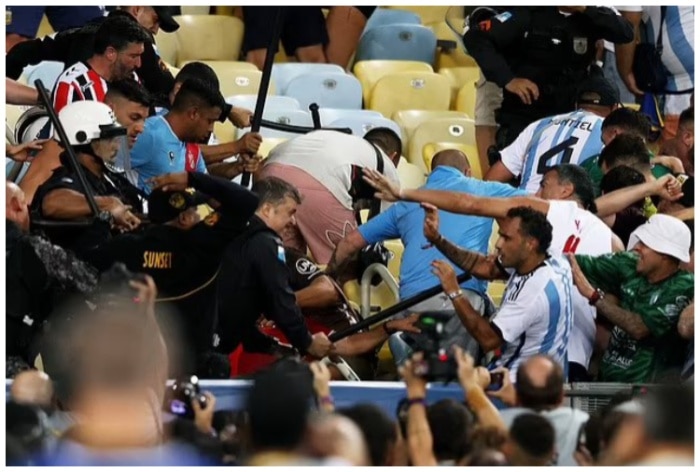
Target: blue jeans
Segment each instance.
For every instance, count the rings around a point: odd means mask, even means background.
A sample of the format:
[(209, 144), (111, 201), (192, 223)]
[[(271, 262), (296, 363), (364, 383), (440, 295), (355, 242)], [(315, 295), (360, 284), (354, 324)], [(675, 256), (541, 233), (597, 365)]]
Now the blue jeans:
[(625, 104), (632, 103), (636, 103), (636, 96), (628, 90), (626, 85), (622, 80), (618, 72), (615, 53), (607, 50), (606, 49), (604, 59), (603, 72), (606, 79), (607, 79), (616, 86), (619, 92), (621, 102)]

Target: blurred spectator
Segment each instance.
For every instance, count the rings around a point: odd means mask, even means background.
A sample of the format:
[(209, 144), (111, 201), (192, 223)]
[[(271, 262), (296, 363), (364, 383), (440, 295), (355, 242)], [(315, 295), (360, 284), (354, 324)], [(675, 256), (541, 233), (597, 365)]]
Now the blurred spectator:
[(276, 466), (303, 465), (307, 460), (299, 453), (299, 448), (302, 444), (311, 412), (311, 407), (314, 396), (312, 374), (307, 366), (294, 361), (285, 359), (274, 365), (269, 369), (258, 373), (255, 377), (247, 396), (247, 410), (250, 421), (250, 436), (252, 456), (247, 460), (247, 465)]
[(362, 34), (371, 15), (377, 7), (375, 6), (354, 6), (336, 5), (330, 7), (325, 21), (328, 38), (328, 42), (325, 45), (324, 51), (327, 62), (331, 64), (336, 64), (345, 69), (350, 67), (350, 61), (354, 54)]
[(691, 103), (691, 106), (680, 113), (677, 132), (674, 137), (664, 142), (659, 150), (658, 154), (678, 157), (682, 162), (687, 174), (693, 177), (694, 173), (694, 156), (691, 151), (694, 146), (694, 108)]
[(131, 167), (138, 175), (138, 187), (147, 194), (152, 190), (147, 180), (169, 173), (190, 172), (206, 172), (206, 164), (199, 147), (197, 143), (208, 140), (214, 125), (222, 113), (224, 100), (218, 90), (212, 88), (204, 81), (197, 79), (191, 79), (183, 83), (176, 95), (171, 109), (163, 116), (153, 116), (146, 120), (144, 130), (131, 151)]
[(8, 461), (7, 465), (13, 466), (24, 465), (36, 465), (35, 458), (44, 453), (46, 446), (46, 441), (48, 434), (47, 422), (45, 413), (38, 406), (17, 403), (13, 401), (9, 401), (5, 406), (6, 414), (6, 433), (8, 438), (12, 438), (15, 442), (12, 446), (16, 448), (13, 455), (16, 457), (8, 457)]
[[(245, 229), (246, 223), (257, 207), (258, 199), (248, 190), (224, 179), (195, 172), (179, 172), (153, 178), (154, 189), (148, 198), (149, 219), (152, 224), (140, 233), (118, 235), (89, 253), (85, 257), (99, 270), (104, 271), (117, 262), (123, 262), (131, 271), (142, 271), (153, 277), (163, 297), (171, 301), (174, 309), (158, 310), (159, 321), (175, 330), (167, 336), (169, 350), (173, 355), (177, 344), (178, 358), (171, 356), (171, 372), (176, 376), (194, 374), (198, 357), (212, 350), (216, 325), (215, 280), (226, 246)], [(215, 201), (217, 210), (203, 219), (197, 211), (197, 206), (209, 198)], [(196, 196), (187, 192), (188, 187), (199, 192)]]
[[(402, 202), (391, 206), (388, 210), (378, 215), (345, 236), (338, 244), (326, 270), (342, 278), (346, 267), (353, 256), (367, 245), (400, 237), (404, 247), (401, 261), (399, 281), (399, 294), (402, 301), (434, 286), (438, 280), (425, 267), (438, 257), (440, 251), (436, 247), (425, 248), (425, 238), (420, 230), (425, 216), (419, 204)], [(506, 184), (488, 183), (471, 177), (471, 169), (466, 155), (459, 150), (443, 150), (433, 156), (431, 166), (432, 170), (423, 189), (448, 190), (459, 191), (483, 197), (507, 197), (525, 195), (523, 191), (516, 190)], [(456, 214), (440, 211), (444, 236), (461, 247), (484, 253), (488, 250), (488, 242), (493, 226), (493, 219)], [(452, 345), (457, 344), (474, 356), (478, 356), (478, 346), (464, 328), (446, 294), (439, 294), (412, 307), (397, 316), (405, 316), (413, 312), (436, 310), (456, 313), (445, 328), (451, 334), (445, 344)], [(475, 310), (483, 314), (487, 311), (486, 282), (474, 278), (460, 285)], [(395, 336), (391, 340), (396, 363), (400, 366), (409, 354), (399, 355), (399, 344), (406, 345)]]
[(603, 146), (602, 137), (602, 125), (605, 119), (619, 105), (619, 96), (613, 85), (603, 77), (590, 77), (580, 84), (576, 93), (575, 111), (564, 114), (547, 117), (529, 124), (518, 136), (515, 141), (501, 151), (501, 160), (492, 165), (483, 179), (504, 182), (509, 182), (518, 177), (520, 181), (519, 188), (526, 190), (530, 193), (536, 193), (548, 168), (564, 163), (579, 165), (599, 154)]
[(505, 456), (501, 451), (494, 449), (481, 449), (470, 455), (464, 465), (468, 467), (507, 466), (509, 465)]
[[(629, 240), (630, 235), (639, 226), (647, 221), (644, 211), (645, 198), (643, 198), (626, 208), (603, 219), (616, 235), (621, 239), (622, 243), (626, 246)], [(629, 166), (621, 165), (614, 168), (605, 174), (602, 179), (600, 185), (601, 193), (604, 195), (617, 190), (645, 183), (645, 179), (643, 174)]]
[[(319, 6), (242, 6), (243, 20), (245, 25), (242, 51), (246, 61), (254, 64), (258, 69), (263, 70), (267, 49), (269, 45), (276, 13), (278, 9), (283, 9), (280, 40), (285, 49), (287, 56), (295, 56), (299, 63), (327, 63), (324, 48), (329, 41), (326, 25), (326, 20)], [(273, 54), (277, 52), (277, 45), (274, 46)]]
[(458, 465), (470, 452), (469, 436), (473, 433), (475, 420), (474, 416), (464, 404), (452, 399), (444, 399), (429, 406), (427, 410), (427, 417), (433, 439), (433, 453), (440, 466), (451, 466)]
[(259, 201), (255, 215), (250, 219), (247, 229), (229, 245), (223, 257), (217, 283), (217, 295), (220, 345), (218, 351), (229, 354), (241, 343), (245, 352), (275, 355), (293, 354), (294, 350), (282, 346), (272, 338), (259, 332), (258, 321), (261, 315), (274, 322), (285, 334), (289, 342), (298, 352), (320, 358), (324, 357), (333, 346), (324, 333), (319, 333), (312, 336), (307, 329), (289, 284), (289, 273), (286, 265), (284, 248), (279, 236), (287, 226), (293, 224), (297, 207), (301, 200), (299, 193), (293, 186), (279, 179), (269, 178), (256, 182), (253, 191), (257, 194)]
[(538, 467), (550, 465), (556, 461), (555, 432), (550, 422), (540, 415), (524, 413), (514, 419), (509, 431), (509, 438), (504, 447), (505, 454), (509, 465), (519, 467)]
[[(668, 215), (655, 215), (631, 235), (628, 247), (632, 251), (596, 257), (584, 256), (570, 256), (575, 284), (580, 293), (596, 307), (599, 313), (615, 325), (610, 342), (602, 360), (600, 380), (612, 382), (649, 383), (678, 378), (683, 360), (684, 343), (680, 342), (676, 327), (680, 313), (693, 299), (694, 280), (693, 275), (680, 269), (680, 263), (689, 261), (689, 252), (691, 241), (690, 231), (682, 221)], [(620, 307), (606, 299), (605, 291), (619, 297)]]
[(6, 57), (7, 70), (6, 75), (14, 79), (18, 78), (26, 66), (39, 64), (43, 61), (52, 61), (61, 62), (67, 67), (81, 61), (86, 61), (93, 56), (96, 32), (107, 19), (119, 16), (139, 25), (147, 31), (150, 37), (144, 44), (144, 50), (141, 56), (141, 63), (135, 70), (144, 87), (160, 102), (165, 102), (173, 84), (173, 75), (160, 58), (156, 50), (154, 37), (161, 28), (165, 33), (172, 33), (178, 29), (179, 25), (173, 18), (173, 7), (159, 6), (126, 6), (110, 12), (107, 17), (99, 16), (80, 28), (70, 29), (66, 31), (60, 30), (57, 34), (24, 42), (11, 50)]
[(6, 349), (7, 361), (6, 378), (11, 378), (18, 372), (18, 368), (28, 368), (33, 364), (38, 351), (37, 344), (44, 329), (44, 324), (57, 303), (69, 294), (90, 293), (98, 283), (94, 269), (80, 261), (72, 254), (50, 243), (45, 238), (29, 234), (30, 224), (29, 212), (23, 192), (14, 183), (6, 182), (6, 280), (5, 284), (7, 292), (6, 305)]
[(10, 19), (6, 24), (6, 53), (12, 50), (15, 45), (36, 37), (43, 15), (46, 15), (49, 22), (54, 31), (58, 32), (72, 28), (77, 28), (82, 26), (93, 19), (104, 15), (105, 11), (104, 6), (7, 6), (5, 15)]
[[(107, 105), (94, 101), (82, 101), (71, 104), (58, 114), (87, 182), (91, 189), (100, 212), (109, 212), (109, 221), (96, 220), (89, 226), (68, 227), (54, 226), (45, 229), (52, 242), (73, 251), (79, 256), (111, 238), (111, 228), (123, 231), (132, 231), (140, 225), (141, 221), (134, 213), (142, 213), (141, 202), (138, 192), (124, 177), (109, 170), (105, 164), (113, 161), (119, 149), (118, 137), (126, 134), (127, 130), (116, 122), (115, 115)], [(44, 219), (56, 221), (73, 221), (100, 216), (93, 215), (80, 180), (64, 152), (61, 156), (62, 166), (55, 170), (50, 178), (38, 188), (36, 197), (32, 203), (32, 212)]]
[(236, 465), (240, 463), (242, 456), (246, 453), (249, 446), (248, 441), (249, 420), (247, 412), (243, 410), (216, 410), (214, 414), (212, 425), (216, 431), (222, 444), (224, 456), (221, 462), (225, 465)]
[(588, 420), (588, 414), (584, 412), (564, 405), (564, 373), (560, 365), (549, 356), (537, 355), (528, 359), (518, 368), (515, 386), (511, 383), (508, 375), (504, 375), (504, 385), (500, 390), (486, 393), (513, 407), (501, 411), (501, 416), (507, 426), (512, 426), (517, 419), (528, 412), (536, 412), (548, 420), (554, 428), (556, 435), (556, 449), (558, 453), (558, 458), (554, 463), (561, 466), (576, 466), (573, 455), (578, 445), (578, 434), (581, 428)]
[(371, 465), (367, 446), (361, 430), (352, 420), (344, 416), (332, 413), (313, 415), (309, 423), (305, 449), (308, 455), (323, 460), (321, 465), (346, 466), (367, 466)]
[(390, 418), (382, 409), (373, 404), (357, 404), (350, 407), (339, 410), (338, 413), (352, 420), (361, 430), (369, 452), (370, 460), (372, 466), (389, 466), (396, 465), (395, 461), (401, 433), (397, 423)]
[(14, 379), (10, 389), (10, 393), (12, 400), (18, 403), (32, 405), (45, 409), (49, 409), (53, 407), (54, 399), (53, 385), (49, 377), (45, 373), (37, 371), (28, 371), (20, 374)]
[[(394, 132), (386, 128), (373, 128), (362, 138), (333, 131), (315, 131), (289, 140), (275, 147), (266, 160), (261, 172), (262, 177), (276, 177), (287, 181), (298, 189), (303, 198), (296, 216), (297, 228), (283, 236), (286, 245), (305, 253), (307, 246), (318, 264), (327, 264), (337, 244), (358, 225), (355, 213), (363, 203), (360, 199), (371, 198), (356, 191), (363, 185), (362, 168), (379, 169), (393, 182), (398, 184), (399, 179), (396, 167), (399, 161), (401, 149), (401, 140)], [(379, 208), (373, 208), (372, 214), (379, 213)], [(348, 154), (348, 149), (355, 150)]]
[(694, 302), (691, 302), (681, 313), (678, 324), (678, 331), (681, 337), (689, 341), (688, 346), (688, 353), (683, 367), (681, 373), (681, 379), (685, 382), (693, 382), (694, 376)]
[[(693, 6), (649, 6), (618, 6), (623, 17), (630, 21), (634, 29), (634, 38), (646, 38), (646, 42), (655, 45), (660, 31), (662, 44), (661, 62), (666, 70), (668, 81), (666, 88), (667, 94), (659, 94), (664, 103), (663, 109), (664, 119), (663, 139), (667, 140), (677, 135), (679, 114), (689, 106), (694, 84), (694, 10)], [(616, 44), (616, 55), (618, 70), (629, 91), (639, 96), (644, 94), (636, 82), (632, 70), (635, 49), (638, 42)], [(661, 8), (665, 9), (663, 21)]]
[(39, 102), (39, 95), (36, 89), (15, 81), (10, 78), (6, 78), (6, 105), (37, 105)]
[(67, 64), (67, 69), (58, 79), (53, 92), (53, 104), (56, 112), (60, 112), (65, 106), (75, 101), (86, 100), (104, 101), (104, 97), (111, 81), (121, 80), (132, 77), (136, 78), (135, 71), (141, 64), (141, 55), (144, 51), (145, 44), (151, 41), (149, 34), (137, 23), (131, 19), (119, 16), (106, 19), (95, 32), (94, 43), (94, 52), (91, 57), (83, 61), (79, 61), (74, 64)]

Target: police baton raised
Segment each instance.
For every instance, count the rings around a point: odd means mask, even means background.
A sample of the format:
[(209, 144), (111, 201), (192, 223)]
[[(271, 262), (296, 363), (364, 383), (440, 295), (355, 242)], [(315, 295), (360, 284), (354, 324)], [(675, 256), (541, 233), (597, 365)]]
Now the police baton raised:
[[(98, 218), (100, 213), (92, 190), (88, 184), (82, 168), (79, 164), (76, 155), (63, 127), (53, 106), (50, 98), (41, 80), (37, 79), (34, 84), (39, 94), (40, 100), (46, 109), (52, 124), (59, 136), (68, 156), (69, 162), (77, 176), (82, 188), (94, 218)], [(82, 222), (73, 222), (77, 224), (86, 224)]]
[[(389, 318), (400, 312), (408, 309), (415, 305), (424, 301), (433, 296), (438, 294), (443, 291), (442, 285), (437, 285), (398, 303), (397, 304), (346, 328), (331, 334), (329, 338), (331, 342), (336, 342)], [(456, 277), (460, 285), (470, 279), (471, 275), (465, 272)]]
[[(251, 125), (251, 132), (259, 132), (261, 125), (264, 106), (271, 76), (272, 64), (273, 66), (275, 52), (278, 45), (284, 18), (284, 7), (280, 6), (276, 10), (269, 44), (267, 48), (256, 105)], [(245, 187), (249, 186), (251, 176), (249, 172), (243, 172), (241, 179), (241, 184)]]

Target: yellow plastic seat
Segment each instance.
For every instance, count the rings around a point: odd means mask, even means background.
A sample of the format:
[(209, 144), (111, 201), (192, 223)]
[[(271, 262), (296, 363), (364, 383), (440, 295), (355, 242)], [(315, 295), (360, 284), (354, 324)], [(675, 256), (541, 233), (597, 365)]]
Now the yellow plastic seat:
[(496, 307), (500, 307), (505, 290), (506, 284), (504, 281), (493, 281), (488, 284), (487, 293), (492, 299)]
[(466, 83), (458, 90), (454, 103), (454, 109), (465, 113), (470, 116), (474, 116), (475, 112), (476, 94), (476, 83)]
[(453, 111), (417, 110), (398, 110), (391, 118), (397, 123), (401, 129), (401, 135), (403, 146), (402, 151), (403, 155), (408, 155), (409, 143), (416, 128), (424, 122), (440, 118), (463, 118), (467, 119), (471, 117), (461, 112)]
[(413, 71), (433, 72), (432, 66), (424, 62), (414, 61), (378, 60), (372, 60), (370, 61), (361, 61), (356, 63), (353, 68), (353, 72), (360, 82), (362, 86), (363, 94), (363, 99), (366, 106), (369, 102), (371, 93), (376, 83), (383, 77), (389, 74), (400, 72)]
[[(254, 64), (238, 61), (197, 61), (209, 65), (215, 72), (220, 83), (220, 91), (224, 97), (228, 97), (232, 95), (251, 94), (257, 95), (263, 73), (257, 69)], [(275, 85), (273, 80), (270, 80), (268, 91), (268, 95), (274, 95), (275, 91)], [(196, 62), (194, 61), (187, 61), (180, 64), (180, 68), (189, 62)]]
[(235, 61), (239, 58), (243, 37), (244, 24), (239, 18), (225, 15), (182, 15), (174, 17), (181, 27), (173, 34), (177, 36), (180, 45), (177, 56), (178, 64), (193, 60), (214, 60)]
[(401, 159), (397, 168), (399, 176), (401, 187), (408, 189), (415, 189), (424, 185), (426, 180), (426, 173), (419, 167), (406, 161), (403, 157)]
[(180, 43), (176, 33), (165, 33), (161, 28), (155, 36), (155, 42), (157, 51), (160, 57), (165, 63), (174, 65), (178, 63), (178, 52), (180, 49)]
[[(408, 161), (419, 166), (419, 162), (424, 163), (424, 148), (427, 143), (455, 143), (476, 145), (475, 138), (475, 130), (474, 121), (468, 118), (458, 117), (450, 117), (448, 118), (438, 118), (421, 123), (414, 132), (409, 142), (409, 146)], [(432, 155), (428, 158), (432, 160)], [(429, 164), (426, 169), (430, 168)]]
[(269, 155), (270, 151), (283, 142), (287, 140), (286, 138), (264, 138), (260, 147), (257, 153), (264, 159)]
[(408, 109), (437, 110), (449, 111), (450, 97), (450, 88), (449, 81), (446, 77), (430, 72), (400, 72), (382, 77), (373, 88), (367, 108), (378, 111), (388, 118), (392, 116), (396, 111)]
[(181, 11), (182, 15), (209, 15), (211, 6), (197, 6), (191, 5), (189, 6), (181, 6)]
[[(370, 289), (370, 314), (375, 314), (380, 311), (390, 307), (397, 303), (398, 301), (392, 292), (385, 283), (382, 283), (377, 286), (372, 286)], [(344, 283), (343, 290), (349, 301), (353, 302), (360, 306), (362, 302), (361, 297), (361, 292), (360, 283), (355, 280)]]
[(6, 107), (6, 123), (10, 128), (14, 132), (15, 127), (19, 118), (29, 107), (24, 106), (10, 105), (6, 104), (5, 109)]
[[(466, 90), (468, 85), (472, 86), (475, 97), (476, 88), (476, 84), (479, 79), (479, 67), (454, 67), (452, 68), (444, 68), (439, 70), (438, 73), (447, 77), (451, 83), (451, 109), (457, 110), (457, 100), (459, 93), (463, 88)], [(467, 113), (470, 117), (474, 117), (473, 106), (470, 114), (468, 110), (458, 110)]]
[(435, 154), (443, 150), (450, 149), (456, 149), (461, 151), (466, 155), (471, 167), (472, 177), (479, 179), (483, 179), (483, 174), (479, 160), (477, 148), (475, 144), (468, 144), (452, 142), (430, 142), (423, 145), (423, 164), (428, 170)]

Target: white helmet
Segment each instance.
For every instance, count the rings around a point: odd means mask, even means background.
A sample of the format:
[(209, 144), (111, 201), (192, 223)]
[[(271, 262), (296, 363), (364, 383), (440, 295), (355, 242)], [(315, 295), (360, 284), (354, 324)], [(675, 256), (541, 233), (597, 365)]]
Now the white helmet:
[[(118, 123), (114, 114), (110, 107), (103, 103), (91, 100), (74, 102), (67, 105), (59, 112), (58, 117), (63, 126), (70, 144), (76, 146), (89, 144), (93, 140), (110, 138), (125, 135), (127, 130)], [(61, 141), (58, 133), (54, 131), (54, 139)]]
[(38, 138), (41, 131), (49, 120), (47, 111), (42, 106), (34, 106), (34, 107), (27, 109), (17, 120), (14, 131), (14, 141), (17, 143), (27, 143)]

